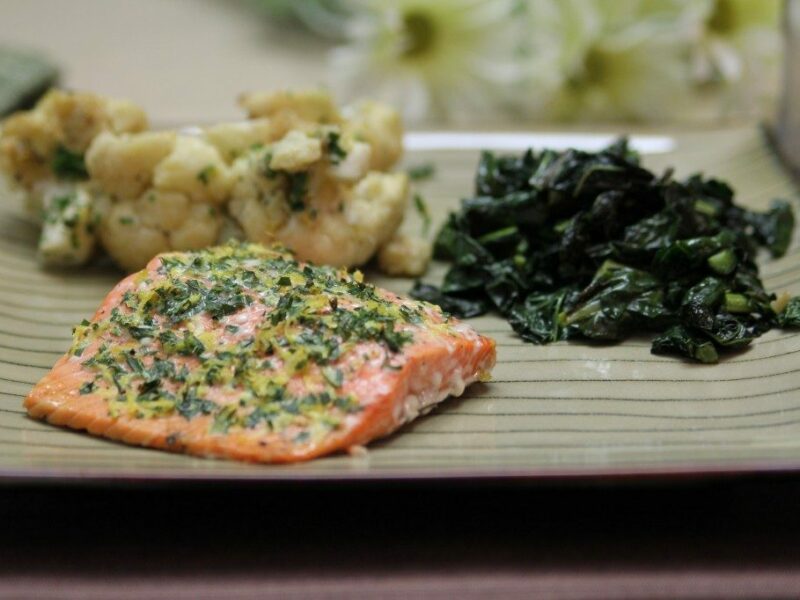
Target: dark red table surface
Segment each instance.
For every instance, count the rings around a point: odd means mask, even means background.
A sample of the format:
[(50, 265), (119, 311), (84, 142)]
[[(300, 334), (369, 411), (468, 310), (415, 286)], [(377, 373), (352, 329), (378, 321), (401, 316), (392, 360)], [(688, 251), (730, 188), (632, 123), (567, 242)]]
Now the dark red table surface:
[(722, 598), (800, 597), (800, 479), (773, 476), (639, 483), (543, 485), (288, 485), (275, 487), (91, 488), (26, 487), (0, 488), (0, 597), (19, 598), (486, 598)]

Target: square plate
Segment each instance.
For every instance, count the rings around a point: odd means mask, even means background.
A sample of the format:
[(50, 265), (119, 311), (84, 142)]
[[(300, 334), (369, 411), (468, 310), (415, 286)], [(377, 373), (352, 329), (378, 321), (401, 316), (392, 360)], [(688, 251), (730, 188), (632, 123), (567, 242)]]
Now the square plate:
[[(35, 263), (36, 228), (24, 221), (19, 210), (0, 209), (0, 478), (7, 482), (36, 480), (126, 482), (424, 479), (530, 479), (562, 477), (633, 476), (795, 470), (800, 466), (800, 332), (771, 331), (745, 351), (728, 357), (714, 367), (651, 355), (647, 338), (600, 346), (576, 342), (537, 346), (521, 342), (502, 319), (489, 315), (471, 321), (477, 329), (498, 339), (498, 360), (492, 383), (472, 386), (463, 397), (450, 400), (387, 439), (375, 442), (365, 456), (339, 455), (290, 466), (253, 465), (219, 460), (205, 460), (124, 445), (28, 419), (21, 405), (27, 392), (69, 346), (71, 326), (92, 313), (121, 274), (99, 267), (79, 271), (45, 272)], [(741, 204), (764, 209), (772, 197), (796, 198), (796, 191), (756, 128), (737, 129), (673, 135), (669, 144), (654, 144), (644, 163), (658, 170), (673, 165), (680, 177), (699, 170), (730, 181)], [(473, 144), (459, 143), (448, 149), (417, 137), (406, 163), (412, 165), (430, 161), (436, 165), (435, 177), (416, 186), (428, 201), (435, 228), (471, 189), (478, 152)], [(800, 246), (796, 239), (786, 258), (762, 261), (762, 274), (768, 290), (800, 293)], [(401, 293), (409, 290), (412, 281), (375, 276), (371, 280)], [(444, 272), (444, 265), (435, 265), (428, 277), (435, 281)], [(600, 138), (589, 136), (581, 143), (594, 144)], [(420, 228), (414, 218), (405, 226)]]

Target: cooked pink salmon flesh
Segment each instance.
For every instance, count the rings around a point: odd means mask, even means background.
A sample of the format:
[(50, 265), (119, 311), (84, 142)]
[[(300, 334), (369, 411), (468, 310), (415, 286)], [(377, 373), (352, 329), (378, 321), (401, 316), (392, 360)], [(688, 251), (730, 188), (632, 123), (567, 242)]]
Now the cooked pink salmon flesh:
[(109, 294), (91, 320), (76, 326), (72, 348), (30, 392), (24, 403), (31, 416), (128, 443), (194, 454), (263, 462), (294, 462), (348, 449), (385, 436), (476, 380), (486, 379), (495, 362), (495, 343), (432, 305), (403, 298), (362, 282), (360, 274), (299, 263), (282, 251), (257, 245), (232, 244), (200, 251), (159, 255), (143, 270), (122, 280)]

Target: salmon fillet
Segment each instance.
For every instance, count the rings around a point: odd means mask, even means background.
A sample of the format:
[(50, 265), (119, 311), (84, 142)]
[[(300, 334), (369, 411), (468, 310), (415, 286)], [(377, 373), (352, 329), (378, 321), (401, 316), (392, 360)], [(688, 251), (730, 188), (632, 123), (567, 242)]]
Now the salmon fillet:
[(495, 362), (495, 343), (431, 304), (405, 299), (363, 282), (360, 273), (299, 263), (283, 250), (251, 244), (232, 244), (195, 252), (157, 255), (143, 270), (122, 280), (109, 294), (93, 317), (75, 328), (72, 347), (31, 391), (24, 403), (30, 416), (131, 444), (193, 454), (262, 462), (295, 462), (359, 446), (390, 433), (476, 380), (486, 380)]

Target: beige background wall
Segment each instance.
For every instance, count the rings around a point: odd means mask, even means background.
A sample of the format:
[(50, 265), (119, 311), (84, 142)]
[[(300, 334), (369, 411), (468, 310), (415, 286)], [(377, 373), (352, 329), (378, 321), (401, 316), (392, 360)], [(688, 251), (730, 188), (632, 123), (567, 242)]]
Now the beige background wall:
[(62, 83), (73, 88), (90, 90), (129, 98), (145, 106), (154, 123), (199, 122), (241, 116), (234, 101), (237, 94), (248, 89), (321, 84), (325, 79), (324, 46), (312, 38), (274, 29), (259, 13), (247, 10), (238, 2), (221, 0), (0, 0), (0, 44), (41, 49), (62, 67)]

